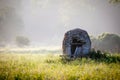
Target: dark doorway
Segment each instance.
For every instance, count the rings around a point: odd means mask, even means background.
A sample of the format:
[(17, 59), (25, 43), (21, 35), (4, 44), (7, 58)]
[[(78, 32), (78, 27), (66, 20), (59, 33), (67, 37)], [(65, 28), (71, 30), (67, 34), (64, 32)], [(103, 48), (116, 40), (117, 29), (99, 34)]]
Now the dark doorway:
[(75, 45), (77, 42), (78, 41), (77, 38), (73, 38), (72, 41), (71, 47), (71, 51), (72, 55), (73, 55), (76, 49), (77, 45)]
[(71, 52), (72, 56), (73, 56), (77, 47), (82, 47), (86, 42), (77, 38), (73, 38), (72, 40), (71, 47)]

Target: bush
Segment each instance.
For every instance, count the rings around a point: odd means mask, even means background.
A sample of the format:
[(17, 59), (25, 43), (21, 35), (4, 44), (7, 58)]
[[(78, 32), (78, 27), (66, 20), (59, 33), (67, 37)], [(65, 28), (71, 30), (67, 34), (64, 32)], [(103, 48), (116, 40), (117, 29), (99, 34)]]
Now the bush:
[[(61, 62), (64, 64), (71, 64), (72, 62), (76, 63), (75, 62), (79, 63), (77, 62), (82, 63), (86, 63), (90, 61), (88, 60), (94, 60), (95, 62), (99, 62), (112, 63), (120, 63), (120, 55), (110, 54), (112, 53), (106, 52), (102, 52), (99, 50), (95, 51), (94, 49), (92, 50), (91, 50), (88, 56), (89, 57), (85, 59), (84, 56), (82, 60), (82, 58), (75, 58), (77, 59), (73, 58), (68, 57), (70, 56), (64, 55), (61, 57)], [(84, 60), (85, 60), (85, 61), (84, 62)]]
[(108, 63), (115, 63), (120, 62), (120, 56), (118, 55), (113, 54), (106, 52), (101, 52), (100, 50), (94, 51), (96, 50), (91, 50), (90, 54), (89, 52), (89, 57), (94, 60), (96, 61)]

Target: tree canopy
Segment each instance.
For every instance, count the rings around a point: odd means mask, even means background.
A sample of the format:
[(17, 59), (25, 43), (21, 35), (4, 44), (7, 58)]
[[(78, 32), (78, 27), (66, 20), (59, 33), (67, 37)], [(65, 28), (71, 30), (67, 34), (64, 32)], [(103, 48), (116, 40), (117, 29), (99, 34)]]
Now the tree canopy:
[(120, 3), (120, 0), (110, 0), (111, 3)]
[(16, 45), (19, 47), (29, 46), (30, 45), (30, 41), (27, 37), (21, 36), (17, 36), (16, 39)]
[(104, 33), (100, 35), (99, 34), (98, 38), (93, 37), (95, 38), (91, 37), (92, 45), (93, 48), (105, 51), (116, 52), (120, 52), (119, 48), (120, 50), (120, 36), (115, 34), (108, 33)]

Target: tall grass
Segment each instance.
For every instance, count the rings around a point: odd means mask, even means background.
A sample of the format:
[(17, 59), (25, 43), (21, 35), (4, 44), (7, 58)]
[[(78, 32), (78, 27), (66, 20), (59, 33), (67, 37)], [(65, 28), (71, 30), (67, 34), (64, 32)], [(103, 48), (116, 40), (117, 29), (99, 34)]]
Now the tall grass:
[[(60, 57), (59, 55), (47, 54), (27, 54), (5, 53), (0, 53), (0, 80), (120, 80), (120, 54), (115, 55), (111, 55), (105, 54), (104, 57), (97, 58), (95, 57), (98, 52), (94, 54), (91, 54), (90, 58), (86, 59), (87, 58), (80, 58), (73, 60), (66, 58)], [(115, 57), (115, 62), (114, 60)]]

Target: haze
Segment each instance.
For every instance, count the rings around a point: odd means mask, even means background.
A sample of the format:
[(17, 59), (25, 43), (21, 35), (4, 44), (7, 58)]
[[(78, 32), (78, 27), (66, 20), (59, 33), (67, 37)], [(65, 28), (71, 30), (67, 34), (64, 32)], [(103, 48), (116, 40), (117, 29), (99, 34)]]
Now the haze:
[(97, 36), (97, 35), (102, 33), (104, 32), (108, 32), (118, 34), (120, 34), (120, 4), (112, 4), (107, 0), (0, 0), (0, 35), (3, 40), (9, 43), (13, 43), (12, 42), (17, 35), (21, 35), (26, 36), (30, 39), (32, 47), (33, 46), (61, 46), (64, 35), (65, 32), (71, 29), (78, 28), (84, 29), (85, 30), (91, 35)]

